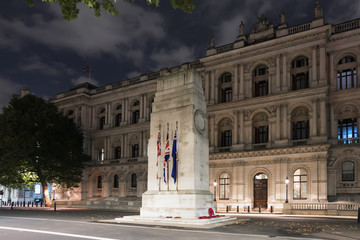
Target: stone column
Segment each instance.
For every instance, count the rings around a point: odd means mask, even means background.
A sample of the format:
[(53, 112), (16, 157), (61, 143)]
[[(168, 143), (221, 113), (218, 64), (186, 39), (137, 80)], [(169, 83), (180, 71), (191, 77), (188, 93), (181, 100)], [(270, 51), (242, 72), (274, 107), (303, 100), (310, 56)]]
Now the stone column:
[(317, 100), (319, 99), (313, 99), (312, 102), (313, 102), (312, 119), (312, 132), (311, 130), (312, 136), (317, 136)]
[(106, 123), (107, 125), (111, 125), (111, 104), (109, 101), (106, 105)]
[(317, 76), (317, 49), (315, 46), (312, 50), (312, 80), (310, 84), (310, 86), (318, 85), (316, 84), (318, 83)]
[(130, 156), (129, 152), (128, 143), (128, 134), (126, 134), (128, 133), (124, 134), (124, 157), (128, 157)]
[(240, 122), (239, 126), (240, 124), (239, 129), (239, 134), (240, 138), (239, 139), (239, 143), (242, 144), (244, 143), (244, 133), (245, 135), (244, 130), (244, 111), (242, 110), (240, 110), (240, 112), (239, 116), (240, 114), (239, 118), (240, 116), (239, 122)]
[(325, 46), (321, 46), (319, 50), (320, 58), (320, 64), (319, 68), (320, 75), (319, 84), (326, 84), (326, 71), (325, 67), (326, 61), (326, 55)]
[(281, 106), (276, 106), (276, 140), (280, 140), (281, 136), (280, 137), (281, 129), (280, 117), (281, 112), (280, 110)]
[(206, 72), (205, 75), (205, 85), (204, 83), (205, 87), (204, 85), (205, 89), (205, 97), (206, 103), (209, 103), (210, 99), (209, 98), (210, 88), (209, 90), (210, 86), (210, 74), (211, 74), (210, 72)]
[(211, 71), (210, 76), (211, 74), (211, 97), (210, 104), (214, 104), (215, 102), (216, 87), (215, 86), (215, 75), (214, 71)]
[(122, 117), (121, 122), (122, 123), (126, 122), (125, 117), (125, 101), (124, 98), (121, 102), (122, 108), (121, 109), (122, 113)]
[(215, 138), (214, 133), (215, 135), (214, 127), (215, 129), (214, 115), (209, 115), (209, 133), (210, 133), (209, 135), (210, 147), (214, 147), (215, 145)]
[(276, 59), (276, 76), (275, 91), (279, 91), (280, 89), (280, 56), (277, 56)]
[(143, 156), (145, 156), (146, 158), (147, 154), (147, 131), (144, 131), (143, 134)]
[(238, 88), (239, 79), (238, 74), (239, 76), (239, 65), (235, 65), (234, 68), (234, 77), (233, 82), (234, 80), (233, 91), (233, 99), (234, 101), (238, 100), (238, 92), (239, 86)]
[(237, 145), (238, 143), (238, 110), (235, 110), (233, 113), (234, 117), (233, 132), (232, 141), (232, 145)]
[(218, 126), (214, 126), (214, 133), (215, 131), (214, 136), (214, 147), (218, 147), (219, 146), (218, 141), (219, 131)]
[(125, 134), (122, 134), (121, 137), (121, 158), (124, 158), (125, 156)]
[(322, 136), (326, 136), (327, 130), (326, 112), (326, 99), (324, 98), (325, 99), (321, 99), (320, 104), (320, 119), (321, 119), (320, 134)]
[(218, 79), (215, 78), (215, 73), (214, 75), (214, 84), (215, 82), (214, 87), (214, 98), (215, 104), (219, 103), (220, 102), (219, 99), (219, 93), (218, 95), (219, 90), (218, 92), (219, 86), (218, 87), (219, 83)]
[[(143, 131), (140, 131), (139, 136), (139, 156), (144, 156), (142, 155), (143, 151)], [(170, 135), (169, 138), (171, 138)]]
[(283, 72), (282, 75), (283, 75), (282, 84), (282, 91), (286, 91), (288, 90), (288, 86), (287, 71), (287, 56), (285, 55), (283, 55), (283, 70), (282, 68)]
[(147, 111), (147, 97), (145, 93), (143, 96), (143, 116), (144, 122), (146, 121), (147, 117), (146, 111), (147, 113), (146, 109)]
[(337, 89), (337, 75), (335, 74), (334, 65), (334, 58), (333, 53), (330, 53), (330, 62), (329, 60), (330, 68), (330, 89), (334, 91), (335, 90)]
[(244, 65), (242, 65), (244, 64), (240, 65), (240, 74), (239, 72), (240, 77), (239, 92), (239, 99), (244, 99)]
[(337, 137), (337, 131), (338, 131), (335, 118), (335, 112), (334, 105), (332, 102), (330, 105), (330, 138), (334, 140), (335, 139), (336, 141)]
[(282, 131), (283, 135), (282, 138), (285, 139), (289, 139), (288, 128), (288, 120), (287, 105), (285, 104), (286, 105), (282, 105), (283, 111), (283, 118)]

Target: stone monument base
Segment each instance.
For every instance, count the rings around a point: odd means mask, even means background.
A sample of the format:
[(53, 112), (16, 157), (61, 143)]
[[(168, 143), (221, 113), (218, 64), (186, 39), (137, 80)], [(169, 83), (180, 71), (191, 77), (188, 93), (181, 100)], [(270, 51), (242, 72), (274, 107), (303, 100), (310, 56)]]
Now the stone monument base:
[(149, 191), (145, 192), (142, 196), (142, 206), (140, 212), (141, 217), (162, 218), (169, 218), (196, 219), (200, 217), (204, 217), (209, 216), (209, 208), (212, 208), (215, 215), (215, 211), (213, 203), (213, 195), (210, 191), (194, 190), (182, 190), (180, 191)]

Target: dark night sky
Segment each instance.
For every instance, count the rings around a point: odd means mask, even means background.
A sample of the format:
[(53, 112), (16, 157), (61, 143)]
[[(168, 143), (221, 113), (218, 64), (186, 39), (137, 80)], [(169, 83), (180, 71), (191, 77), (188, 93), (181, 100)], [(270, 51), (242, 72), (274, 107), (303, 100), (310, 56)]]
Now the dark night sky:
[[(233, 42), (238, 34), (238, 26), (243, 20), (247, 34), (250, 30), (251, 26), (257, 22), (257, 18), (263, 14), (277, 26), (280, 12), (285, 11), (287, 25), (292, 26), (308, 22), (313, 19), (315, 0), (195, 0), (195, 11), (191, 14), (186, 14), (171, 7), (168, 0), (161, 0), (160, 7), (148, 6), (144, 0), (139, 0), (133, 3), (118, 1), (117, 5), (120, 14), (117, 18), (104, 13), (99, 19), (88, 9), (81, 6), (78, 19), (70, 22), (62, 20), (58, 5), (45, 3), (37, 0), (35, 7), (29, 9), (24, 0), (0, 0), (0, 108), (7, 104), (11, 94), (20, 93), (21, 88), (29, 88), (35, 95), (46, 98), (54, 97), (61, 92), (68, 91), (71, 86), (90, 80), (81, 72), (89, 64), (91, 68), (91, 83), (99, 86), (159, 70), (164, 67), (169, 67), (196, 60), (204, 56), (211, 35), (215, 35), (215, 46)], [(360, 0), (320, 0), (326, 23), (335, 24), (360, 17)]]

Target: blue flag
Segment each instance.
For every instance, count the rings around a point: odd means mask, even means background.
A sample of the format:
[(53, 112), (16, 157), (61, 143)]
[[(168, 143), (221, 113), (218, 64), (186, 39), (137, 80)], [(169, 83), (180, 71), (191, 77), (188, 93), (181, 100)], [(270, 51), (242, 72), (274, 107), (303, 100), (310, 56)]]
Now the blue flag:
[(176, 161), (177, 157), (177, 139), (176, 130), (175, 130), (173, 142), (172, 153), (173, 162), (173, 166), (171, 176), (173, 177), (174, 181), (174, 183), (176, 183), (177, 173), (177, 159)]

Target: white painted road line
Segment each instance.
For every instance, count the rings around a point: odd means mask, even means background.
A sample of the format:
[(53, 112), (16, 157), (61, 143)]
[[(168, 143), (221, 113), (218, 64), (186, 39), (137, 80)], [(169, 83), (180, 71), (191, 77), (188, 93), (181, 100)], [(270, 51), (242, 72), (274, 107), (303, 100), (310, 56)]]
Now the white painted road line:
[(46, 234), (53, 235), (70, 237), (77, 238), (89, 239), (98, 240), (120, 240), (118, 239), (106, 238), (91, 236), (82, 235), (74, 234), (63, 233), (57, 232), (47, 231), (39, 230), (27, 229), (23, 228), (5, 227), (0, 226), (0, 229), (15, 231), (24, 232), (28, 232)]

